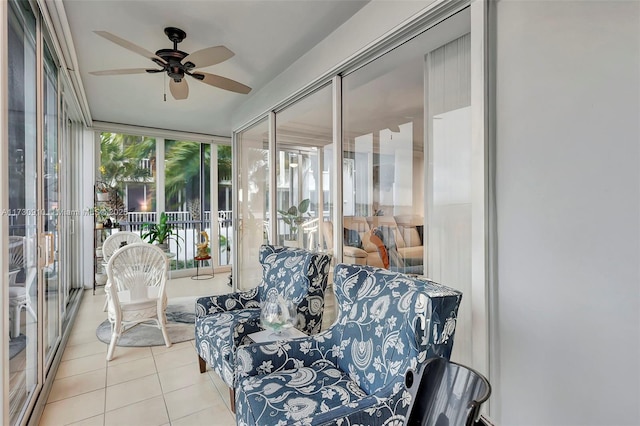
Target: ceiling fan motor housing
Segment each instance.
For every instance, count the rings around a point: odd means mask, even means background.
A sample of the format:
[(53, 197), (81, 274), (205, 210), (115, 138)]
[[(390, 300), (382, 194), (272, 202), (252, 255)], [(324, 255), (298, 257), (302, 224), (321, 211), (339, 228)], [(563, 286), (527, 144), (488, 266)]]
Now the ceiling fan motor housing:
[[(156, 51), (156, 55), (164, 60), (167, 63), (161, 65), (165, 70), (170, 77), (179, 82), (184, 76), (185, 70), (189, 70), (187, 69), (186, 64), (182, 64), (182, 60), (189, 54), (180, 50), (168, 49), (161, 49)], [(189, 64), (193, 63), (187, 62)]]
[(194, 67), (196, 65), (190, 62), (182, 64), (182, 60), (189, 54), (177, 49), (177, 44), (183, 41), (187, 37), (186, 32), (178, 28), (172, 27), (168, 27), (163, 30), (167, 36), (173, 43), (173, 49), (161, 49), (156, 51), (156, 55), (164, 60), (166, 64), (160, 64), (167, 73), (170, 78), (177, 82), (180, 82), (184, 76), (185, 72)]

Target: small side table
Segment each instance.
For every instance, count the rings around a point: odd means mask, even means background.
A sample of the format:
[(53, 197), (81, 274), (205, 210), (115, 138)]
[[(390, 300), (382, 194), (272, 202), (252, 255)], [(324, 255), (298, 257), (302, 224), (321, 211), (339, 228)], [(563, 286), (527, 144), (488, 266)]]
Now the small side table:
[(281, 333), (280, 335), (275, 335), (275, 332), (271, 330), (264, 330), (257, 332), (249, 334), (248, 337), (255, 343), (259, 343), (270, 342), (278, 340), (289, 340), (295, 338), (304, 337), (308, 337), (305, 333), (295, 328), (289, 328)]
[[(209, 254), (208, 256), (200, 257), (194, 257), (194, 259), (196, 263), (196, 275), (192, 276), (191, 275), (191, 279), (198, 280), (205, 279), (209, 279), (214, 277), (214, 268), (212, 260), (211, 262), (211, 257)], [(205, 261), (208, 260), (211, 265), (211, 274), (200, 274), (199, 272), (200, 262)]]

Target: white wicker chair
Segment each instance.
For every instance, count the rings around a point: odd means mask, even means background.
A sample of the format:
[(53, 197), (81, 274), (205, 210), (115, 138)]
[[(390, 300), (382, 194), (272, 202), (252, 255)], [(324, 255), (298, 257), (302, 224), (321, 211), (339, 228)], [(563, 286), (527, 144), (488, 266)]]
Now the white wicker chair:
[[(21, 236), (9, 236), (9, 262), (10, 270), (18, 268), (23, 270), (24, 266), (24, 253), (25, 237)], [(14, 286), (16, 282), (16, 278), (17, 274), (11, 274), (9, 280), (9, 286)]]
[(166, 347), (170, 347), (171, 343), (167, 333), (165, 311), (167, 303), (165, 288), (168, 275), (168, 259), (163, 251), (157, 247), (146, 243), (134, 243), (124, 246), (113, 253), (107, 265), (107, 271), (108, 281), (105, 287), (108, 307), (108, 318), (112, 327), (112, 334), (107, 355), (107, 361), (112, 360), (115, 347), (121, 334), (132, 326), (143, 323), (152, 322), (162, 331)]
[[(143, 241), (140, 235), (136, 233), (128, 231), (119, 231), (108, 236), (103, 243), (102, 248), (103, 258), (102, 262), (106, 265), (113, 253), (121, 247), (123, 242), (127, 244), (140, 243)], [(107, 311), (107, 300), (105, 300), (103, 311)]]
[(126, 242), (127, 246), (129, 244), (144, 242), (143, 241), (139, 234), (133, 232), (127, 231), (120, 231), (113, 233), (107, 237), (103, 243), (102, 249), (103, 255), (103, 260), (105, 263), (108, 262), (113, 253), (121, 247), (122, 242)]
[[(36, 248), (35, 237), (9, 236), (9, 260), (10, 268), (20, 268), (16, 273), (10, 274), (9, 287), (9, 305), (11, 312), (12, 327), (10, 329), (10, 339), (20, 335), (21, 311), (24, 308), (32, 317), (36, 322), (37, 316), (31, 302), (31, 286), (36, 281), (37, 269), (35, 252)], [(24, 271), (24, 282), (15, 282), (19, 271)]]

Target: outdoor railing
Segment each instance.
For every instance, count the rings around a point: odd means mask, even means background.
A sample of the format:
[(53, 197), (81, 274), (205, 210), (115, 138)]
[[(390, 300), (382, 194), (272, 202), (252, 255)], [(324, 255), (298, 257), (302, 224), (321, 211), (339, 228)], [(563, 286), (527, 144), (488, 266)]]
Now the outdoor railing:
[[(168, 211), (169, 223), (174, 226), (179, 236), (177, 240), (173, 239), (169, 242), (170, 252), (177, 255), (171, 262), (171, 270), (178, 270), (194, 268), (195, 264), (194, 256), (197, 250), (196, 244), (203, 242), (202, 231), (206, 231), (210, 239), (214, 236), (211, 230), (211, 211), (204, 211), (200, 220), (194, 220), (190, 212), (186, 211)], [(218, 211), (218, 228), (219, 240), (218, 244), (210, 240), (211, 257), (217, 256), (217, 265), (225, 266), (231, 264), (231, 247), (233, 235), (232, 226), (232, 211)], [(158, 212), (128, 212), (127, 220), (119, 222), (121, 229), (141, 233), (144, 223), (157, 223)]]

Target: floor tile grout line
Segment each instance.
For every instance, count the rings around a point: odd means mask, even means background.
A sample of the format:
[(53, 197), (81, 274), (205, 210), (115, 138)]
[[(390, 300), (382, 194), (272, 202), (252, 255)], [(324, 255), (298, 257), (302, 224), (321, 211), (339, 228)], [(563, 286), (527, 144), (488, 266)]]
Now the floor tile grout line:
[[(93, 417), (102, 416), (102, 423), (104, 426), (107, 422), (107, 397), (109, 374), (109, 367), (114, 367), (125, 363), (119, 363), (113, 366), (105, 361), (104, 365), (105, 371), (104, 387), (80, 393), (74, 396), (79, 396), (90, 392), (103, 391), (102, 412), (94, 415), (74, 420), (74, 422), (82, 421)], [(76, 347), (81, 348), (96, 341), (91, 330), (75, 330), (71, 332), (74, 334), (72, 342), (68, 347)], [(86, 293), (84, 304), (85, 309), (81, 313), (76, 320), (76, 325), (86, 321), (86, 315), (98, 323), (102, 319), (92, 313), (93, 304), (97, 310), (103, 303), (92, 303), (93, 299)], [(165, 396), (167, 393), (164, 388), (160, 379), (160, 372), (158, 369), (157, 358), (169, 352), (163, 351), (159, 353), (150, 350), (149, 354), (153, 357), (156, 379), (160, 387), (160, 395), (162, 395), (169, 424), (179, 419), (171, 419), (169, 415), (167, 403)], [(222, 404), (227, 410), (231, 414), (225, 399), (210, 374), (206, 381), (208, 385), (213, 387)], [(220, 283), (214, 282), (213, 289), (207, 289), (205, 294), (222, 294), (229, 291), (226, 287), (222, 286), (224, 291), (214, 288)], [(65, 359), (65, 361), (73, 361), (88, 357), (96, 356), (102, 354), (99, 352), (80, 355)], [(102, 368), (92, 368), (92, 369), (59, 378), (64, 379), (97, 371)], [(190, 344), (183, 349), (189, 349), (195, 351), (194, 341), (190, 339)], [(207, 410), (207, 407), (181, 417), (182, 418)], [(184, 366), (191, 365), (192, 368), (197, 368), (197, 362), (184, 364)], [(59, 402), (74, 397), (70, 396), (50, 403)], [(172, 297), (187, 297), (184, 293), (180, 293)], [(112, 385), (113, 386), (128, 382), (129, 380)], [(155, 397), (150, 397), (136, 403), (145, 401)], [(127, 407), (133, 404), (129, 404), (119, 408)], [(172, 391), (179, 391), (182, 387)], [(106, 354), (106, 346), (103, 353)], [(146, 377), (152, 374), (141, 376)], [(227, 283), (224, 280), (220, 282)], [(191, 293), (188, 297), (192, 297)], [(131, 362), (136, 360), (126, 361)], [(200, 290), (199, 292), (205, 293)], [(108, 411), (110, 412), (116, 409)], [(147, 358), (145, 357), (139, 359)]]
[(172, 422), (169, 411), (163, 386), (162, 382), (160, 379), (157, 362), (156, 359), (156, 354), (151, 350), (153, 360), (159, 384), (160, 384), (160, 388), (163, 402), (165, 409), (165, 411), (170, 425)]
[[(109, 371), (109, 361), (106, 361), (106, 370), (105, 374), (104, 391), (103, 411), (102, 414), (102, 422), (103, 426), (106, 426), (106, 414), (107, 392), (108, 383)], [(106, 360), (106, 353), (105, 355), (104, 354)]]

